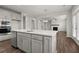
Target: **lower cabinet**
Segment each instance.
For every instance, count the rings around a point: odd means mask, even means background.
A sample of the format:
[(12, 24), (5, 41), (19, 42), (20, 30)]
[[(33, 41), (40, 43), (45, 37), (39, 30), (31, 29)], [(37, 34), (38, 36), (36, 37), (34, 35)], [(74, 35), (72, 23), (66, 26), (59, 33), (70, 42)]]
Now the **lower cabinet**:
[(19, 49), (23, 50), (23, 43), (22, 36), (17, 34), (17, 45)]
[(44, 39), (44, 53), (51, 53), (52, 51), (52, 47), (51, 49), (52, 45), (52, 37), (49, 37), (45, 36)]
[(13, 31), (14, 32), (10, 32), (12, 33), (11, 44), (13, 47), (17, 48), (17, 39), (16, 35), (17, 37), (17, 32)]
[(12, 38), (11, 39), (11, 45), (16, 48), (17, 48), (17, 41), (16, 37)]
[[(24, 52), (31, 53), (31, 52), (34, 53), (44, 53), (42, 52), (47, 53), (48, 53), (52, 51), (51, 48), (52, 50), (52, 44), (51, 46), (52, 42), (51, 44), (52, 40), (51, 42), (52, 38), (51, 40), (52, 37), (48, 36), (47, 38), (47, 36), (43, 36), (31, 34), (29, 35), (28, 33), (27, 35), (22, 33), (17, 33), (17, 44), (18, 48), (24, 51)], [(32, 36), (31, 37), (31, 35), (32, 35)]]
[(30, 47), (31, 43), (31, 38), (26, 37), (25, 34), (21, 33), (17, 33), (17, 44), (18, 48), (24, 51), (25, 52), (26, 52), (30, 53), (31, 51), (31, 45)]
[(23, 37), (23, 51), (30, 53), (31, 51), (31, 38), (29, 38)]
[(48, 53), (49, 51), (49, 45), (48, 47), (49, 43), (49, 41), (45, 36), (44, 39), (44, 53)]
[(32, 53), (42, 53), (43, 49), (42, 48), (42, 41), (37, 40), (33, 39), (32, 40)]

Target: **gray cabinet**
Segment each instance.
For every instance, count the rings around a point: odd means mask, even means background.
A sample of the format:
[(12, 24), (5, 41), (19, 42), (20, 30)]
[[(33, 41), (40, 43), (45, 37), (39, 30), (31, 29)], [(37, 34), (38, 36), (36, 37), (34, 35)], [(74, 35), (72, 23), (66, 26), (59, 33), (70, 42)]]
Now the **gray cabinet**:
[(23, 37), (23, 51), (30, 53), (31, 51), (31, 38), (29, 38)]
[(42, 42), (43, 39), (41, 35), (34, 35), (33, 33), (32, 38), (32, 53), (42, 53), (43, 50), (42, 45), (43, 47)]
[(17, 33), (17, 45), (19, 49), (23, 50), (23, 44), (22, 35), (19, 34), (21, 33)]
[(31, 36), (30, 38), (31, 35), (23, 33), (18, 33), (17, 36), (17, 43), (19, 48), (25, 52), (31, 52), (31, 44), (30, 46), (31, 42)]
[(42, 53), (42, 41), (32, 39), (32, 53)]
[(17, 41), (16, 37), (12, 38), (11, 39), (11, 45), (16, 48), (17, 46)]
[(47, 38), (45, 35), (44, 40), (44, 53), (48, 53), (52, 52), (52, 37), (48, 36)]
[(17, 33), (13, 31), (12, 33), (11, 44), (13, 47), (17, 47), (17, 35), (16, 37)]
[(16, 37), (16, 32), (14, 31), (12, 31), (12, 38)]
[(23, 33), (22, 34), (23, 46), (23, 51), (30, 53), (31, 51), (31, 34)]
[[(17, 33), (17, 42), (18, 48), (19, 48), (24, 51), (30, 53), (30, 52), (35, 53), (44, 53), (42, 52), (47, 53), (53, 52), (52, 51), (52, 46), (55, 46), (53, 45), (52, 44), (52, 37), (50, 36), (38, 35), (34, 34), (22, 33)], [(53, 37), (53, 39), (54, 39), (54, 38)], [(53, 41), (53, 43), (54, 43), (54, 42)]]
[(44, 52), (47, 53), (49, 52), (49, 41), (48, 38), (47, 40), (45, 36), (44, 41)]

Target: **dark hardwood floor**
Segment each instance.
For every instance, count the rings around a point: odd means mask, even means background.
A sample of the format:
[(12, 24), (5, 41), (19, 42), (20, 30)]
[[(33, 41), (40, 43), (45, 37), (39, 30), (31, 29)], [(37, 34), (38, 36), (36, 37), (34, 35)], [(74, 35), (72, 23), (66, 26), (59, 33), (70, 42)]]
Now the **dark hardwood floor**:
[(79, 53), (79, 47), (73, 39), (69, 37), (66, 37), (66, 32), (61, 31), (57, 33), (57, 52), (60, 53)]
[(16, 48), (13, 48), (11, 45), (11, 44), (10, 40), (4, 40), (6, 41), (1, 41), (0, 44), (0, 53), (24, 53), (22, 51)]

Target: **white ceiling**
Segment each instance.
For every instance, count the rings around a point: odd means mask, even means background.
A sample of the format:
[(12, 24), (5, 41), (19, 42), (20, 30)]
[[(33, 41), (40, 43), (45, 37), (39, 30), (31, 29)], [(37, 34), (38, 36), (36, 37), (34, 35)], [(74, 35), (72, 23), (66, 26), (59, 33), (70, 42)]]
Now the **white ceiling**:
[(64, 12), (70, 10), (72, 6), (70, 5), (6, 5), (2, 6), (5, 7), (19, 12), (23, 12), (31, 15), (40, 15), (53, 13), (58, 12)]

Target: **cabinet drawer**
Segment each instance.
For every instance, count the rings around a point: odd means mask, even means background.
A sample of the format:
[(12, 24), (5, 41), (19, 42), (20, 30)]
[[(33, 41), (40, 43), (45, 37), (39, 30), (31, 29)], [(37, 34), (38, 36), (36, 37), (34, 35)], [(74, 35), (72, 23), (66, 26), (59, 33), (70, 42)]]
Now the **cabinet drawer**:
[(33, 33), (32, 38), (38, 40), (42, 40), (42, 36), (40, 35), (34, 35)]
[(31, 38), (31, 34), (23, 33), (19, 33), (16, 35), (19, 35)]

